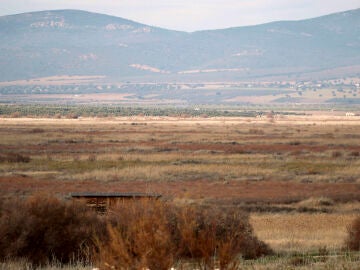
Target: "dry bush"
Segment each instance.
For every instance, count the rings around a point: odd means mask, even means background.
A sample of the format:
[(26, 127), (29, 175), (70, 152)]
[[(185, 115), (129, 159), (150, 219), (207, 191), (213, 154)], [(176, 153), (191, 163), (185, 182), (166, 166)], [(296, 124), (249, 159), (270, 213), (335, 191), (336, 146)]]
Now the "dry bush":
[(272, 253), (271, 251), (264, 243), (260, 241), (253, 235), (253, 231), (248, 221), (248, 216), (238, 211), (229, 209), (223, 209), (215, 207), (204, 209), (197, 207), (185, 207), (179, 210), (178, 226), (180, 233), (180, 249), (182, 257), (189, 257), (196, 260), (200, 269), (206, 269), (214, 267), (214, 258), (218, 258), (220, 269), (237, 269), (239, 261), (239, 255), (247, 259), (251, 259)]
[(255, 128), (250, 128), (248, 132), (251, 134), (262, 135), (266, 134), (265, 133), (264, 130)]
[(97, 160), (97, 156), (94, 154), (90, 154), (88, 157), (88, 161), (93, 162), (95, 162)]
[(38, 133), (43, 133), (46, 131), (42, 128), (34, 128), (30, 130), (29, 129), (29, 133), (37, 134)]
[(346, 247), (351, 250), (354, 250), (359, 251), (360, 249), (360, 215), (359, 217), (355, 219), (348, 229), (348, 236), (346, 240)]
[(103, 266), (112, 266), (118, 269), (142, 269), (146, 268), (160, 270), (165, 270), (170, 268), (174, 263), (176, 251), (176, 240), (174, 243), (174, 228), (175, 224), (171, 212), (172, 209), (164, 203), (145, 200), (136, 202), (126, 202), (117, 206), (112, 212), (109, 217), (110, 221), (108, 227), (110, 242), (99, 243), (99, 252), (100, 264)]
[(290, 145), (295, 145), (293, 146), (301, 145), (301, 141), (296, 141), (298, 140), (294, 141), (290, 141), (289, 144)]
[(30, 162), (31, 158), (28, 156), (23, 155), (16, 153), (10, 153), (6, 154), (0, 154), (0, 162), (17, 163), (26, 163)]
[(307, 260), (305, 256), (298, 255), (294, 257), (292, 257), (289, 261), (290, 265), (296, 267), (306, 266), (308, 264)]
[(66, 118), (69, 119), (77, 119), (80, 117), (76, 114), (74, 113), (70, 113), (66, 115)]
[(331, 153), (331, 157), (334, 158), (338, 158), (343, 156), (343, 153), (339, 151), (332, 151)]
[(0, 260), (19, 258), (23, 258), (36, 265), (42, 265), (50, 262), (54, 260), (63, 263), (67, 263), (73, 260), (85, 260), (89, 259), (89, 253), (94, 248), (93, 241), (94, 234), (101, 235), (105, 235), (106, 230), (101, 229), (104, 227), (95, 213), (89, 210), (86, 206), (78, 204), (61, 202), (57, 199), (46, 196), (37, 195), (26, 200), (14, 200), (6, 202), (2, 205), (0, 216)]
[(144, 201), (120, 204), (112, 211), (108, 228), (110, 238), (109, 242), (99, 242), (99, 258), (101, 266), (114, 267), (118, 269), (142, 269), (146, 268), (159, 270), (168, 269), (182, 261), (193, 261), (201, 269), (209, 269), (217, 264), (223, 269), (237, 269), (240, 255), (246, 258), (254, 258), (271, 253), (269, 248), (255, 237), (248, 221), (247, 215), (234, 211), (219, 209), (221, 208), (204, 209), (197, 206), (190, 207), (186, 206), (179, 207), (159, 201)]
[(299, 202), (298, 205), (300, 207), (312, 208), (321, 207), (333, 206), (335, 203), (331, 198), (323, 197), (311, 197), (309, 198)]
[(360, 156), (360, 152), (358, 151), (351, 151), (348, 155), (351, 157), (359, 157)]
[(23, 115), (19, 112), (17, 111), (15, 112), (14, 112), (9, 116), (12, 118), (19, 118)]

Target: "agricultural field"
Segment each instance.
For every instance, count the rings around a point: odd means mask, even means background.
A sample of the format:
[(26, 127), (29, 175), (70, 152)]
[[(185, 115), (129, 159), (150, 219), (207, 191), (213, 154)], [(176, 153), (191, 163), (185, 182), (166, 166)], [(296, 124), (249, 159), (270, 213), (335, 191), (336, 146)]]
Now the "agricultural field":
[[(163, 200), (178, 206), (196, 205), (210, 209), (218, 207), (247, 214), (255, 235), (274, 251), (273, 255), (254, 260), (246, 260), (241, 263), (242, 269), (338, 269), (339, 264), (345, 269), (357, 269), (360, 260), (358, 251), (350, 253), (344, 249), (349, 227), (360, 214), (360, 117), (330, 116), (319, 113), (310, 115), (283, 115), (279, 117), (214, 117), (210, 118), (192, 117), (135, 116), (121, 117), (65, 119), (39, 118), (0, 118), (0, 196), (2, 201), (42, 194), (68, 201), (70, 192), (136, 192), (161, 194)], [(25, 262), (10, 262), (15, 267), (25, 267)], [(6, 269), (6, 265), (0, 265), (0, 269)]]
[(61, 76), (35, 79), (27, 81), (0, 82), (0, 104), (21, 104), (25, 105), (38, 104), (46, 105), (50, 104), (57, 105), (93, 105), (104, 104), (112, 106), (117, 105), (137, 107), (153, 106), (157, 108), (167, 106), (174, 107), (206, 105), (219, 106), (249, 106), (267, 105), (273, 108), (279, 106), (288, 106), (292, 104), (299, 104), (309, 106), (316, 104), (324, 106), (337, 107), (346, 105), (359, 106), (360, 100), (358, 96), (360, 89), (358, 77), (351, 77), (338, 80), (312, 81), (288, 81), (248, 82), (181, 83), (140, 83), (132, 82), (121, 83), (107, 82), (103, 76), (76, 76), (72, 77)]

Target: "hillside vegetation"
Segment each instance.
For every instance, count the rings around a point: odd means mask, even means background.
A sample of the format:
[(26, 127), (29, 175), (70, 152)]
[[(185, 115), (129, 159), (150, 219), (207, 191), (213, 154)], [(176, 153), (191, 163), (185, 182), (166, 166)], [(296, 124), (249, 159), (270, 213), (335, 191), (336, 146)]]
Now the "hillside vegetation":
[[(359, 73), (360, 58), (359, 53), (360, 9), (358, 9), (307, 20), (275, 22), (261, 25), (217, 30), (201, 31), (191, 33), (167, 30), (141, 24), (121, 18), (75, 10), (44, 11), (0, 17), (0, 81), (34, 78), (58, 75), (104, 75), (111, 78), (123, 79), (158, 80), (177, 80), (181, 79), (200, 80), (217, 80), (221, 78), (229, 81), (278, 75), (294, 78), (301, 74), (340, 68), (349, 67), (347, 71), (339, 76), (353, 76)], [(328, 77), (333, 72), (322, 74)]]

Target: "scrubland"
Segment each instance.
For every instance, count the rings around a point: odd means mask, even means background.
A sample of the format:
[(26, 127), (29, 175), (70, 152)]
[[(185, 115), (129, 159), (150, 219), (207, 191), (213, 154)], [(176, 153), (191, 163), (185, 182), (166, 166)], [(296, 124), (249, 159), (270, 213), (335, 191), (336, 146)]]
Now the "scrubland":
[[(158, 118), (150, 117), (63, 119), (0, 119), (0, 194), (2, 201), (26, 198), (35, 194), (44, 194), (67, 201), (70, 192), (147, 192), (163, 194), (163, 200), (179, 207), (195, 206), (210, 209), (220, 207), (225, 210), (244, 213), (249, 216), (254, 236), (265, 243), (274, 253), (261, 259), (240, 261), (240, 269), (340, 269), (355, 269), (359, 263), (359, 253), (346, 251), (346, 242), (349, 234), (348, 228), (359, 215), (360, 205), (360, 121), (358, 117), (285, 116), (278, 118)], [(26, 262), (18, 261), (1, 266), (17, 265), (13, 269), (24, 269)]]

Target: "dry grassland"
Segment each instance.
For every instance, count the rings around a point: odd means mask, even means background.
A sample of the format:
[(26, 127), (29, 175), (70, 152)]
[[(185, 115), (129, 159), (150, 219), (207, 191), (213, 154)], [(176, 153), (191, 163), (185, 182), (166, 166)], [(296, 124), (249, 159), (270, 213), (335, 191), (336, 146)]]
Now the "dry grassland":
[(292, 252), (316, 251), (324, 247), (332, 251), (341, 249), (344, 245), (344, 240), (347, 235), (347, 228), (355, 218), (357, 214), (344, 214), (338, 213), (334, 214), (316, 213), (318, 214), (297, 213), (285, 214), (281, 213), (279, 214), (253, 214), (251, 217), (251, 223), (258, 237), (267, 243), (275, 250), (285, 252), (294, 251)]
[(0, 86), (5, 86), (18, 85), (22, 86), (27, 85), (59, 85), (80, 84), (85, 84), (97, 82), (106, 77), (104, 76), (53, 76), (51, 77), (45, 77), (34, 79), (25, 80), (11, 81), (0, 82)]
[[(251, 212), (251, 222), (257, 235), (277, 251), (312, 251), (325, 246), (331, 250), (338, 250), (342, 247), (346, 233), (346, 228), (360, 211), (360, 117), (317, 116), (290, 116), (277, 119), (251, 118), (196, 118), (190, 119), (158, 117), (138, 117), (79, 119), (0, 119), (0, 197), (25, 196), (40, 192), (55, 194), (63, 197), (74, 191), (100, 191), (155, 192), (163, 194), (165, 198), (180, 203), (221, 204), (227, 207), (234, 207)], [(29, 162), (13, 162), (15, 155), (31, 158)]]

